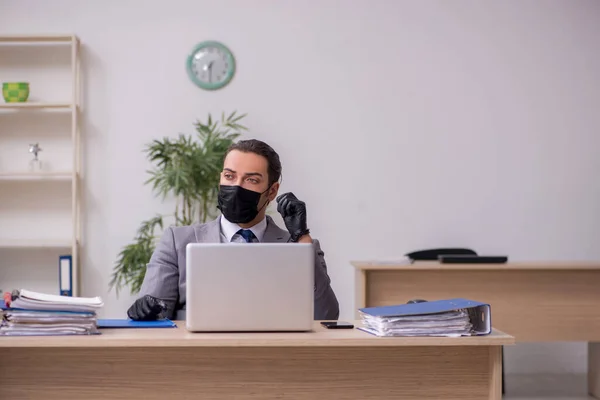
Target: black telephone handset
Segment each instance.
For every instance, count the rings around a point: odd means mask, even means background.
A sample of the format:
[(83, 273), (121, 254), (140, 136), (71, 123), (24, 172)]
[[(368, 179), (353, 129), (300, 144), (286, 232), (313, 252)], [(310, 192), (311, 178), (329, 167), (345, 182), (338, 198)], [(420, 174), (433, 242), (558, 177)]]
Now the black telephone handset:
[(405, 254), (411, 261), (438, 261), (440, 256), (451, 255), (477, 256), (477, 254), (474, 250), (467, 248), (434, 248), (430, 249), (427, 249), (415, 251)]

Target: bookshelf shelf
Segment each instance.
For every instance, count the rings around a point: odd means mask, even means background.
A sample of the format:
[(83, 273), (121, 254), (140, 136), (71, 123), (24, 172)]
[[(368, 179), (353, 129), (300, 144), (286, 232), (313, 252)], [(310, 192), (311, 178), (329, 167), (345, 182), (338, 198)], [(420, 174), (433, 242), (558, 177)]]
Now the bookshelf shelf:
[(39, 249), (46, 248), (61, 249), (70, 250), (72, 246), (72, 240), (68, 239), (34, 239), (28, 238), (26, 239), (0, 239), (0, 249)]
[(32, 102), (24, 102), (22, 103), (0, 103), (0, 109), (16, 110), (29, 109), (55, 109), (72, 110), (76, 108), (73, 104), (67, 103), (54, 102), (50, 103)]
[(35, 34), (33, 35), (4, 35), (0, 36), (0, 43), (14, 43), (18, 44), (31, 43), (59, 43), (70, 44), (77, 43), (78, 39), (75, 35), (65, 34), (58, 35), (54, 34)]
[(73, 178), (73, 174), (70, 172), (47, 172), (45, 173), (0, 173), (0, 182), (5, 181), (53, 181), (70, 182)]

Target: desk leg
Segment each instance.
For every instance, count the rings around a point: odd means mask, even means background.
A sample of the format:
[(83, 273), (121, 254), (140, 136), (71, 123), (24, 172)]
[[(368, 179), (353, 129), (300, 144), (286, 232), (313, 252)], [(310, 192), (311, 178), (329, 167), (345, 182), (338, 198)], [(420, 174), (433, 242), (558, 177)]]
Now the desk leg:
[(592, 396), (596, 398), (600, 398), (600, 342), (588, 342), (588, 393)]
[(491, 400), (501, 400), (502, 398), (502, 346), (494, 346), (489, 349), (489, 364), (490, 376), (489, 374), (490, 383), (489, 387), (490, 391), (488, 398)]
[(360, 320), (360, 315), (358, 309), (366, 307), (366, 302), (367, 290), (366, 283), (367, 285), (366, 277), (367, 271), (360, 269), (356, 269), (355, 276), (355, 311), (355, 318)]
[(502, 346), (502, 356), (501, 354), (502, 360), (502, 392), (503, 396), (506, 392), (505, 389), (505, 376), (504, 357), (504, 346)]

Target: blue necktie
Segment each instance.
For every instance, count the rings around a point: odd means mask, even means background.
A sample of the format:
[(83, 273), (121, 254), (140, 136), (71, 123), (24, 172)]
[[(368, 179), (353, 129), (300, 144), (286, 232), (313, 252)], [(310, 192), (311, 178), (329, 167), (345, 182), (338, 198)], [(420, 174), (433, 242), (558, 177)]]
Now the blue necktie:
[(237, 233), (241, 235), (244, 238), (246, 242), (251, 243), (252, 243), (255, 236), (251, 230), (244, 229), (240, 229)]

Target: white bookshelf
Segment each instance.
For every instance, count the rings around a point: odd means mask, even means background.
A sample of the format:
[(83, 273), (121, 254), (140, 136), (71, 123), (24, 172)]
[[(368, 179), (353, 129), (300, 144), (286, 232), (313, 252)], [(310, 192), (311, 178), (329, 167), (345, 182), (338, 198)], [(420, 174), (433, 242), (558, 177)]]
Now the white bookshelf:
[[(0, 128), (4, 119), (13, 123), (5, 122), (6, 132), (0, 129), (0, 148), (22, 147), (24, 143), (35, 143), (36, 139), (29, 139), (27, 129), (20, 130), (19, 125), (38, 119), (43, 120), (48, 115), (56, 113), (65, 114), (64, 121), (70, 123), (70, 134), (67, 139), (67, 130), (61, 131), (62, 138), (58, 140), (44, 136), (42, 142), (48, 145), (50, 153), (61, 153), (63, 164), (70, 163), (70, 168), (50, 164), (50, 168), (39, 171), (32, 171), (20, 164), (6, 168), (7, 163), (0, 165), (0, 194), (4, 193), (4, 198), (0, 200), (0, 214), (8, 222), (4, 226), (19, 228), (22, 220), (27, 228), (11, 230), (0, 229), (0, 250), (10, 250), (9, 256), (21, 260), (28, 255), (54, 271), (40, 271), (40, 276), (50, 277), (55, 275), (55, 282), (43, 282), (49, 287), (59, 288), (57, 254), (68, 254), (72, 255), (73, 279), (73, 296), (80, 295), (80, 264), (81, 222), (80, 181), (81, 173), (81, 134), (79, 124), (80, 112), (80, 40), (73, 34), (0, 35), (0, 82), (15, 80), (28, 81), (37, 79), (30, 89), (30, 97), (26, 103), (7, 103), (0, 96)], [(57, 233), (52, 232), (52, 225), (42, 234), (30, 226), (35, 218), (43, 217), (45, 212), (50, 225), (60, 218), (69, 218), (63, 227), (69, 226), (70, 235), (65, 235), (65, 229), (57, 229)], [(44, 90), (44, 78), (49, 79), (58, 72), (70, 85), (66, 90)], [(44, 65), (42, 57), (37, 57), (38, 51), (53, 56), (66, 56), (69, 60), (64, 63), (64, 71), (56, 72), (56, 64)], [(45, 194), (61, 193), (60, 197), (64, 203), (70, 197), (69, 204), (57, 211), (56, 201), (43, 199)], [(14, 52), (26, 60), (39, 60), (39, 64), (27, 65), (10, 62), (9, 52)], [(24, 276), (18, 277), (20, 272), (15, 270), (15, 282), (22, 282)], [(2, 279), (10, 281), (11, 275), (5, 271)], [(20, 79), (5, 79), (6, 76), (18, 76)], [(57, 93), (61, 94), (57, 100), (50, 97)], [(0, 271), (4, 260), (0, 252)], [(39, 250), (51, 250), (48, 252), (35, 253)], [(14, 208), (3, 209), (3, 204)], [(10, 201), (14, 196), (20, 200)], [(2, 135), (8, 131), (9, 135)]]

